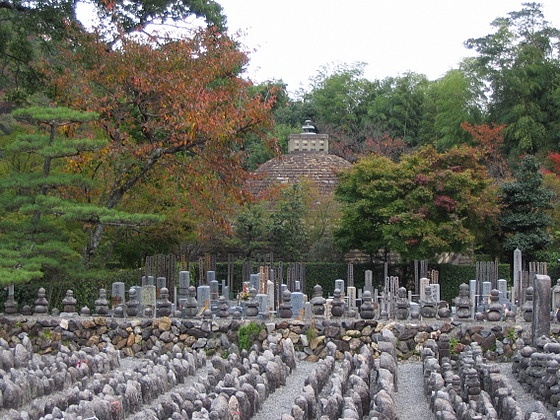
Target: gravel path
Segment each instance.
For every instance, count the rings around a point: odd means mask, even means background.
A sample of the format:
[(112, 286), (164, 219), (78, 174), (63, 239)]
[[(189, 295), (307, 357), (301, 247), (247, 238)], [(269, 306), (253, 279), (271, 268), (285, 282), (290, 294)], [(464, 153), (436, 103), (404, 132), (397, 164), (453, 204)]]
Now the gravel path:
[(436, 419), (431, 411), (427, 400), (424, 394), (423, 373), (422, 362), (399, 362), (397, 365), (398, 390), (395, 394), (395, 398), (396, 412), (399, 420), (431, 420)]
[(273, 393), (269, 395), (265, 402), (258, 412), (251, 418), (254, 420), (278, 420), (282, 414), (290, 414), (292, 405), (304, 386), (304, 382), (311, 373), (315, 367), (316, 363), (304, 361), (297, 361), (297, 368), (286, 378), (286, 385), (277, 389)]

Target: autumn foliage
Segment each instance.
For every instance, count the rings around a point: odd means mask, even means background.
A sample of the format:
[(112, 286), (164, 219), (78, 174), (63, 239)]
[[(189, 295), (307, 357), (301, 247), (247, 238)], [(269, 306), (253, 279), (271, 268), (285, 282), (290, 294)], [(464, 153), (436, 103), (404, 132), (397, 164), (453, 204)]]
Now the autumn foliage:
[(490, 175), (495, 179), (503, 179), (508, 175), (507, 163), (504, 157), (504, 135), (503, 131), (507, 126), (504, 124), (480, 124), (476, 125), (468, 122), (463, 122), (460, 127), (469, 133), (473, 137), (473, 141), (481, 155), (482, 160), (487, 167)]
[[(61, 53), (64, 62), (45, 65), (44, 71), (52, 81), (52, 89), (60, 102), (72, 107), (94, 111), (101, 115), (100, 126), (111, 142), (103, 154), (92, 156), (89, 167), (82, 166), (94, 176), (104, 178), (105, 191), (100, 192), (98, 199), (109, 209), (119, 205), (127, 194), (149, 176), (153, 179), (159, 174), (174, 181), (174, 185), (189, 198), (188, 204), (180, 197), (182, 204), (219, 219), (218, 205), (228, 193), (240, 191), (238, 186), (245, 176), (239, 166), (243, 156), (243, 143), (248, 135), (261, 134), (272, 124), (270, 110), (274, 103), (274, 93), (265, 99), (251, 93), (251, 83), (238, 76), (248, 59), (231, 38), (212, 29), (201, 29), (190, 38), (153, 43), (128, 38), (124, 40), (119, 49), (113, 50), (95, 36), (83, 36), (80, 44)], [(90, 245), (92, 254), (99, 242), (94, 236)], [(91, 235), (95, 235), (104, 228), (98, 225)]]

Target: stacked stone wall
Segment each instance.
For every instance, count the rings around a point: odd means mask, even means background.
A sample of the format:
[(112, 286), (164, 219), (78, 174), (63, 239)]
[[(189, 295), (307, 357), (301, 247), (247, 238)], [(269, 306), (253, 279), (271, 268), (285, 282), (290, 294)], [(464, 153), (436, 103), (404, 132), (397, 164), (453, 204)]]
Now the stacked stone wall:
[[(438, 340), (443, 333), (448, 337), (451, 357), (460, 354), (466, 346), (475, 343), (479, 345), (486, 359), (500, 362), (511, 361), (515, 352), (531, 342), (530, 323), (461, 323), (455, 325), (449, 322), (419, 323), (389, 322), (385, 323), (373, 320), (342, 319), (334, 321), (328, 320), (308, 324), (295, 320), (271, 322), (239, 320), (189, 320), (165, 317), (152, 319), (141, 318), (125, 319), (105, 317), (75, 317), (70, 319), (44, 316), (16, 317), (0, 317), (0, 336), (10, 348), (19, 343), (22, 334), (29, 338), (33, 351), (40, 354), (55, 352), (63, 345), (74, 351), (84, 346), (103, 348), (110, 344), (127, 356), (141, 355), (157, 346), (166, 351), (175, 346), (181, 349), (203, 350), (209, 354), (220, 353), (233, 344), (237, 344), (239, 328), (251, 321), (263, 326), (260, 336), (255, 337), (253, 344), (259, 348), (267, 348), (267, 335), (272, 332), (276, 337), (290, 338), (297, 350), (305, 353), (311, 362), (324, 358), (328, 355), (327, 343), (334, 343), (339, 358), (346, 352), (359, 353), (364, 346), (370, 347), (374, 354), (379, 353), (378, 344), (374, 339), (375, 334), (383, 330), (391, 330), (395, 337), (395, 357), (400, 360), (420, 357), (424, 342), (429, 339)], [(554, 324), (550, 331), (552, 335), (560, 334), (560, 325)]]

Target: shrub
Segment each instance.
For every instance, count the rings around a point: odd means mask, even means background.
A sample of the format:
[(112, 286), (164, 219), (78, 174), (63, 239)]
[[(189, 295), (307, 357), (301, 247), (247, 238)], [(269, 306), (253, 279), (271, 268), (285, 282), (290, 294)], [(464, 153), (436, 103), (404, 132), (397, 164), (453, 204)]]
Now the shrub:
[(241, 350), (248, 350), (252, 347), (253, 342), (258, 336), (262, 330), (262, 326), (253, 321), (252, 321), (240, 327), (237, 333), (238, 345)]

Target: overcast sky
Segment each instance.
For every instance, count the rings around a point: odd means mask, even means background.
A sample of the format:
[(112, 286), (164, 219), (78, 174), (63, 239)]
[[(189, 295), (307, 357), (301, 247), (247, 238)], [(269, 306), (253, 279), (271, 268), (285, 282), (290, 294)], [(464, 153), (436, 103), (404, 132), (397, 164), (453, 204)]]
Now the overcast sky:
[[(462, 45), (469, 38), (481, 37), (494, 32), (490, 24), (496, 17), (505, 17), (509, 12), (522, 10), (522, 1), (508, 0), (346, 0), (218, 0), (224, 10), (231, 32), (241, 31), (240, 39), (247, 49), (251, 51), (248, 77), (258, 83), (268, 80), (283, 80), (292, 93), (300, 89), (309, 90), (309, 77), (315, 76), (322, 66), (334, 64), (362, 62), (367, 63), (365, 77), (371, 80), (401, 75), (409, 71), (425, 74), (431, 81), (439, 78), (449, 70), (457, 67), (460, 60), (474, 53)], [(554, 26), (560, 29), (560, 0), (544, 0), (540, 2), (546, 19)]]

